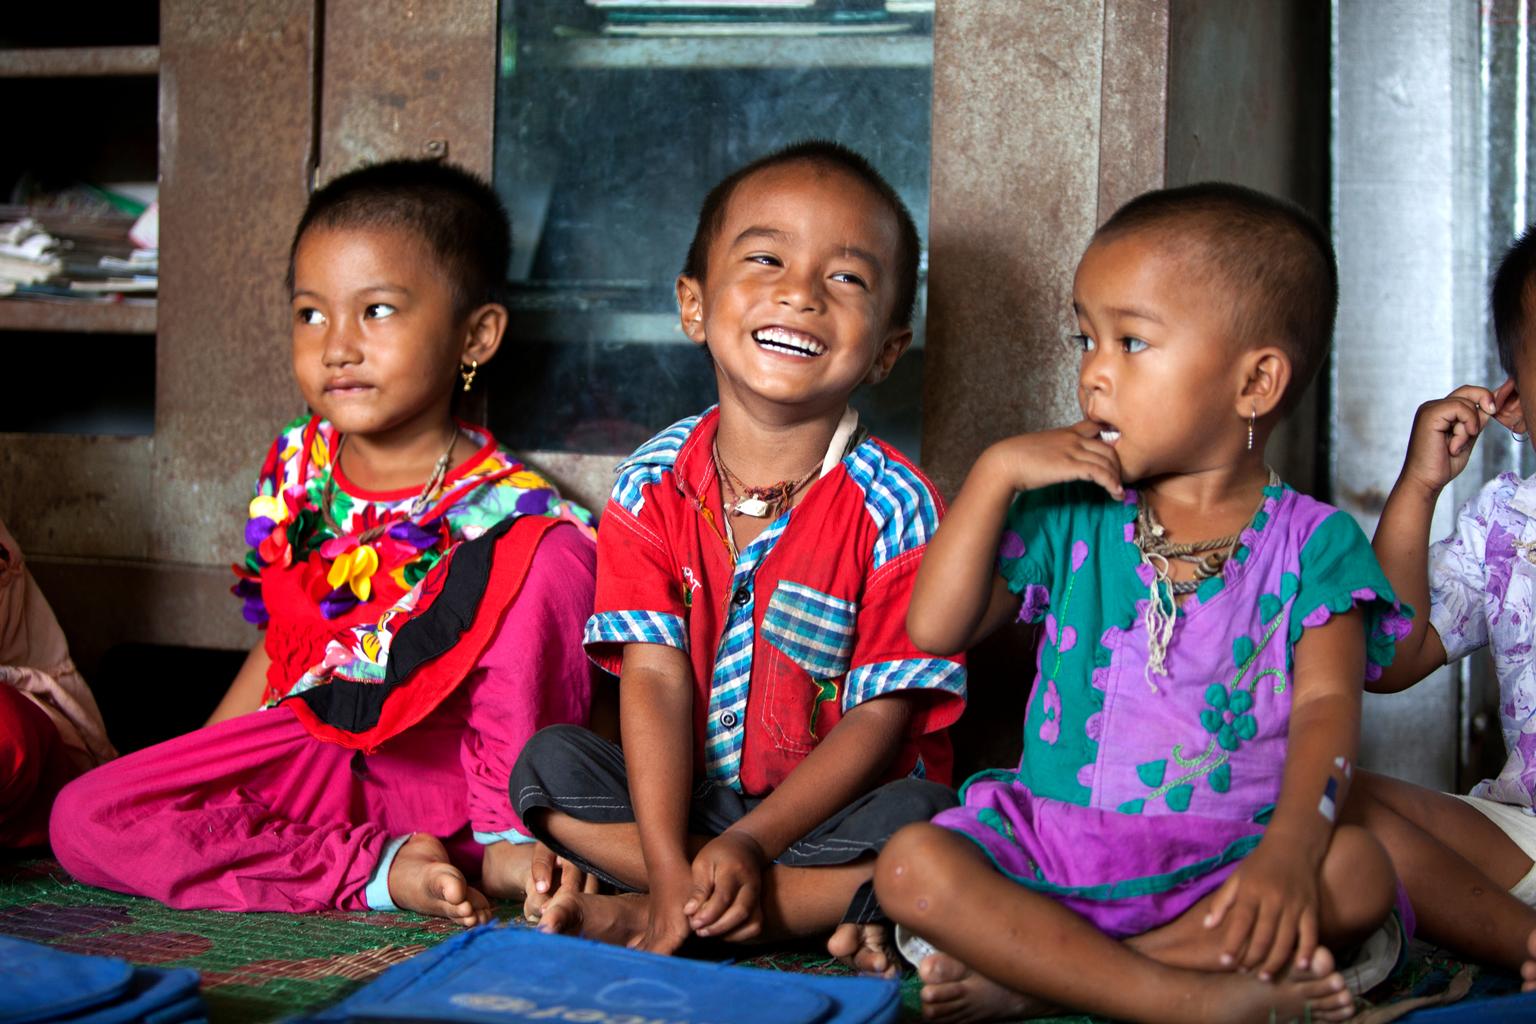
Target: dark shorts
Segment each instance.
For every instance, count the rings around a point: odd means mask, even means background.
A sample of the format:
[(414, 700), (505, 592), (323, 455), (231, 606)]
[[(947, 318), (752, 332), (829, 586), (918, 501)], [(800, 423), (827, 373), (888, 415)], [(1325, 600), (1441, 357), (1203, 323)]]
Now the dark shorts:
[[(556, 810), (584, 822), (610, 824), (634, 822), (623, 749), (583, 728), (560, 724), (540, 731), (527, 742), (512, 771), (509, 786), (512, 805), (529, 830), (552, 849), (622, 891), (634, 891), (596, 865), (556, 843), (543, 827), (543, 816), (529, 813), (541, 809)], [(878, 853), (890, 836), (903, 825), (926, 820), (958, 803), (953, 789), (927, 780), (907, 779), (888, 783), (860, 797), (788, 847), (774, 862), (789, 867), (829, 866), (849, 863)], [(695, 787), (690, 806), (689, 833), (709, 837), (719, 835), (762, 802), (762, 797), (748, 797), (725, 785), (704, 780)], [(843, 920), (861, 923), (883, 919), (870, 882), (857, 891)]]

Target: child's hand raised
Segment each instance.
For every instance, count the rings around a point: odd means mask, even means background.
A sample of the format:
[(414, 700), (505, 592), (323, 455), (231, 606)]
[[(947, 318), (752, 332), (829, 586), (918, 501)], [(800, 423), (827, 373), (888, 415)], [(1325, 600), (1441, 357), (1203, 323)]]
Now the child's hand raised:
[(1429, 494), (1436, 494), (1462, 471), (1469, 460), (1478, 436), (1490, 418), (1497, 417), (1513, 430), (1515, 413), (1505, 410), (1506, 402), (1513, 389), (1513, 381), (1506, 381), (1495, 393), (1479, 386), (1467, 385), (1457, 388), (1446, 398), (1422, 404), (1416, 413), (1401, 477), (1419, 485)]
[(1116, 499), (1123, 498), (1120, 463), (1114, 447), (1100, 438), (1100, 424), (1085, 420), (1068, 427), (1011, 437), (996, 443), (985, 454), (1015, 491), (1027, 491), (1062, 482), (1081, 480), (1099, 485)]
[(761, 931), (761, 874), (769, 859), (755, 839), (741, 830), (728, 830), (704, 845), (692, 862), (694, 886), (692, 895), (683, 908), (691, 927), (698, 935), (724, 937), (732, 942), (755, 938)]
[(1222, 928), (1220, 963), (1224, 967), (1258, 970), (1260, 979), (1269, 980), (1282, 971), (1289, 959), (1300, 968), (1309, 964), (1318, 944), (1318, 914), (1317, 867), (1274, 844), (1260, 844), (1214, 894), (1211, 908), (1203, 923), (1207, 929)]

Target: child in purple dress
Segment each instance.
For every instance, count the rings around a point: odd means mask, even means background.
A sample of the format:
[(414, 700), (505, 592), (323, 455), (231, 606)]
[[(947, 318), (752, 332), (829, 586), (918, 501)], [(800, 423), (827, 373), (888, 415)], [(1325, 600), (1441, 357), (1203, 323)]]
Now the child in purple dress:
[(1445, 664), (1488, 646), (1499, 682), (1499, 714), (1508, 758), (1498, 776), (1478, 783), (1467, 796), (1445, 794), (1383, 776), (1364, 774), (1349, 812), (1382, 840), (1403, 880), (1426, 938), (1469, 958), (1520, 972), (1526, 990), (1536, 989), (1536, 709), (1536, 662), (1532, 656), (1532, 625), (1536, 610), (1536, 478), (1505, 473), (1488, 482), (1459, 512), (1453, 533), (1429, 546), (1431, 520), (1440, 491), (1467, 467), (1477, 438), (1491, 418), (1524, 435), (1534, 419), (1523, 408), (1522, 392), (1536, 386), (1536, 230), (1533, 226), (1505, 254), (1493, 281), (1491, 302), (1500, 363), (1508, 378), (1496, 391), (1469, 384), (1419, 408), (1402, 471), (1383, 510), (1374, 541), (1384, 569), (1404, 597), (1429, 611), (1403, 640), (1398, 660), (1369, 688), (1383, 693), (1404, 690)]
[(920, 959), (930, 1020), (1023, 1016), (1052, 1005), (1134, 1020), (1340, 1020), (1353, 1004), (1330, 950), (1365, 938), (1385, 922), (1395, 901), (1392, 867), (1380, 845), (1359, 827), (1335, 827), (1356, 756), (1363, 680), (1386, 665), (1406, 622), (1360, 528), (1346, 515), (1284, 486), (1264, 464), (1264, 443), (1324, 359), (1338, 294), (1331, 246), (1319, 227), (1288, 204), (1232, 185), (1201, 185), (1146, 194), (1126, 205), (1098, 231), (1078, 266), (1073, 291), (1082, 421), (1066, 428), (1001, 440), (980, 456), (923, 561), (908, 617), (917, 646), (936, 653), (962, 649), (1012, 617), (1045, 624), (1018, 768), (979, 773), (961, 788), (962, 806), (896, 834), (878, 861), (876, 891), (890, 918), (942, 951)]

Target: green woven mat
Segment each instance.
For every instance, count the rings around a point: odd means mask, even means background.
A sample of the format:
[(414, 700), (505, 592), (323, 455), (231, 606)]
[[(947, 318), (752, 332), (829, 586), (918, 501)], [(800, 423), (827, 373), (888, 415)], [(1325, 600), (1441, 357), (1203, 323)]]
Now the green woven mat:
[(274, 1020), (331, 1003), (382, 970), (452, 935), (457, 928), (449, 923), (412, 914), (375, 913), (251, 914), (173, 910), (150, 900), (125, 896), (75, 883), (51, 860), (0, 865), (0, 932), (73, 952), (121, 957), (138, 965), (190, 967), (201, 971), (203, 992), (214, 1021), (242, 1022)]
[[(0, 932), (72, 952), (120, 957), (138, 965), (193, 968), (202, 973), (202, 988), (213, 1022), (253, 1022), (277, 1020), (331, 1004), (387, 968), (459, 932), (457, 925), (409, 913), (235, 913), (173, 910), (153, 901), (76, 884), (52, 859), (0, 863)], [(801, 952), (772, 952), (742, 961), (745, 965), (770, 970), (831, 974), (850, 973), (840, 964), (823, 956)], [(903, 984), (904, 1019), (919, 1020), (918, 981), (910, 974)], [(520, 907), (504, 904), (497, 909), (499, 918), (517, 920)]]
[[(51, 859), (0, 862), (0, 932), (77, 953), (117, 956), (139, 965), (190, 967), (201, 971), (203, 991), (213, 1022), (256, 1022), (282, 1019), (335, 1002), (383, 970), (459, 932), (457, 925), (409, 913), (235, 913), (173, 910), (150, 900), (126, 896), (77, 884)], [(1438, 950), (1415, 943), (1410, 958), (1391, 980), (1372, 993), (1376, 1006), (1444, 989), (1450, 977), (1468, 966)], [(779, 951), (742, 959), (741, 964), (759, 969), (824, 974), (850, 974), (840, 963), (813, 952)], [(1469, 999), (1495, 996), (1518, 989), (1517, 978), (1475, 968), (1477, 976)], [(902, 979), (903, 1021), (920, 1021), (919, 982), (910, 971)], [(1058, 1024), (1091, 1024), (1095, 1017), (1067, 1016), (1050, 1019)], [(519, 906), (502, 904), (497, 916), (512, 921), (519, 917)]]

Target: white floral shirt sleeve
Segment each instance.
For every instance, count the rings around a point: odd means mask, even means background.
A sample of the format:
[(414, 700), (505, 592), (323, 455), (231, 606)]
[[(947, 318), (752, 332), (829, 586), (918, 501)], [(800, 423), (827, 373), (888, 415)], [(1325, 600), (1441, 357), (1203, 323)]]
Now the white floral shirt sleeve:
[(1429, 621), (1440, 637), (1449, 661), (1456, 660), (1488, 644), (1488, 593), (1489, 571), (1485, 555), (1491, 527), (1513, 488), (1500, 476), (1486, 484), (1477, 496), (1460, 507), (1453, 533), (1430, 547), (1428, 562), (1430, 597)]
[(1533, 655), (1533, 627), (1536, 621), (1536, 499), (1536, 477), (1523, 481), (1512, 474), (1504, 474), (1486, 484), (1476, 498), (1459, 511), (1455, 532), (1429, 549), (1430, 621), (1439, 634), (1451, 661), (1488, 644), (1500, 688), (1499, 713), (1508, 758), (1499, 775), (1475, 785), (1471, 794), (1530, 809), (1536, 790), (1536, 659)]

